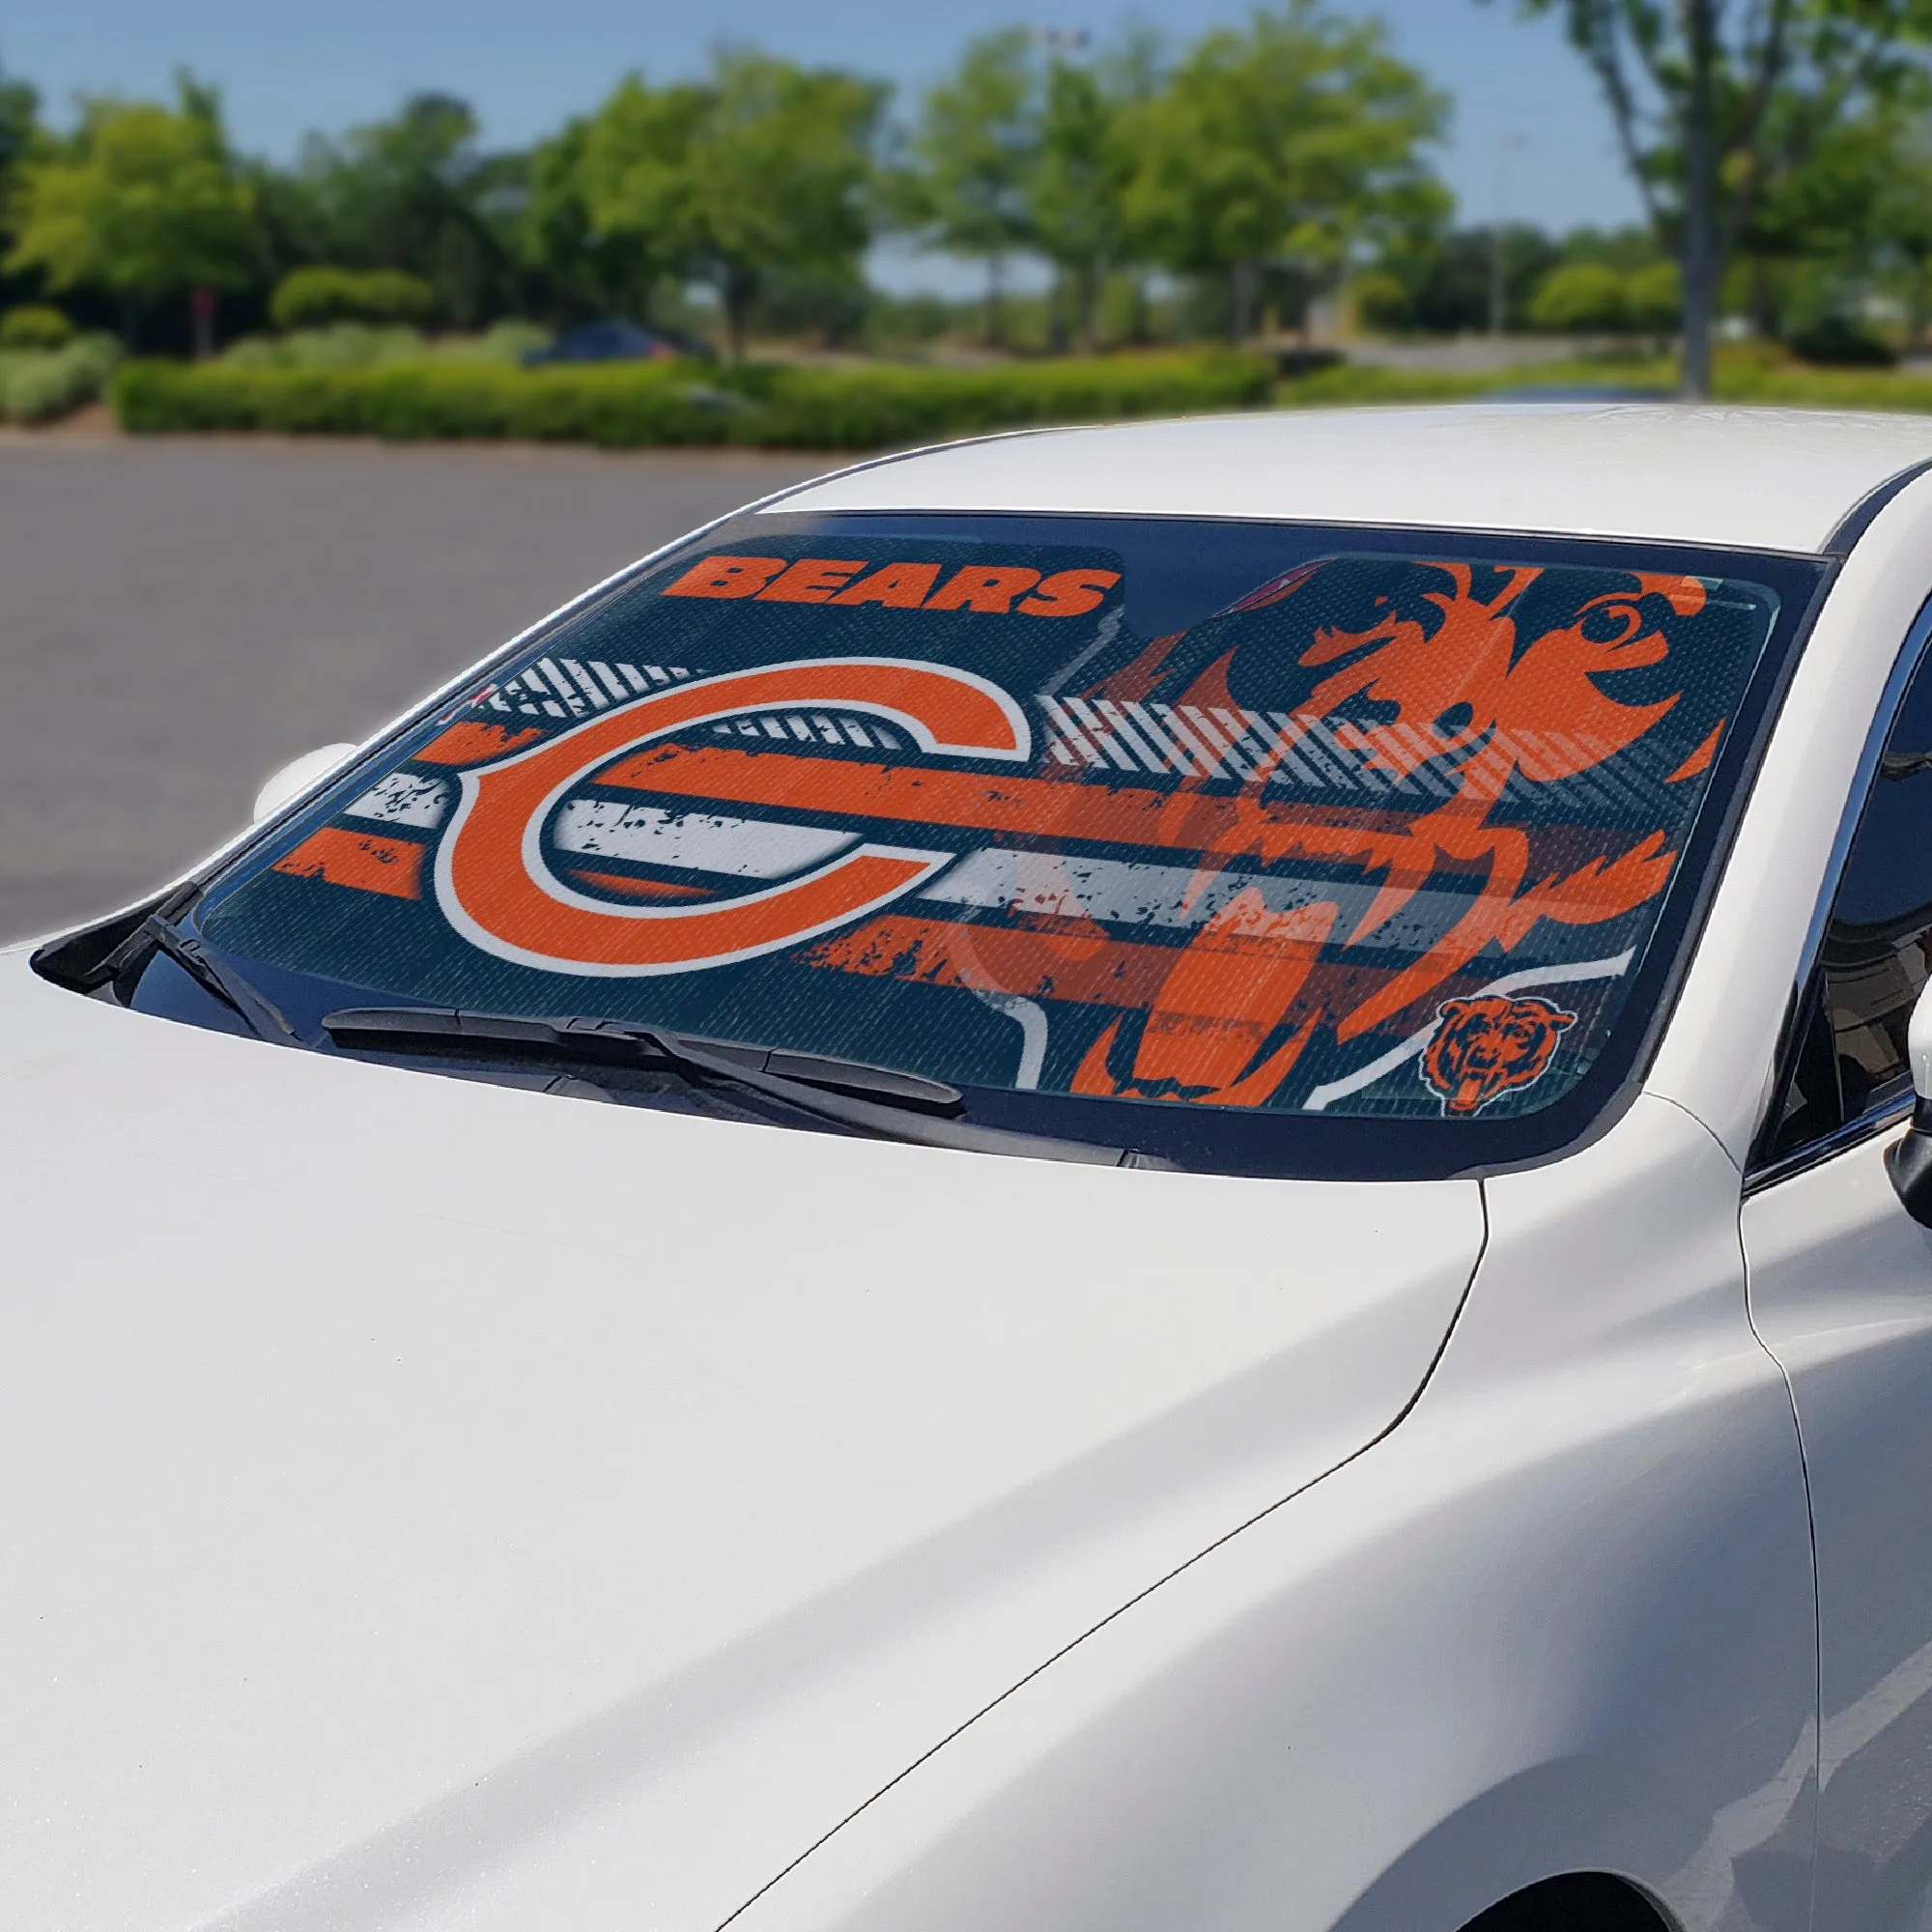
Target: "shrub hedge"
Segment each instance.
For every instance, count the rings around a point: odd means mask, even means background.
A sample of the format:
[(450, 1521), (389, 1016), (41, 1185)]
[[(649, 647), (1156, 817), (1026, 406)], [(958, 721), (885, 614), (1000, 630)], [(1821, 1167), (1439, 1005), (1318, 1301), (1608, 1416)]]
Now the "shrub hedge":
[(60, 309), (47, 304), (28, 303), (13, 307), (0, 314), (0, 350), (53, 350), (63, 348), (73, 339), (77, 331), (71, 320)]
[(479, 333), (428, 337), (410, 325), (374, 326), (347, 321), (280, 334), (244, 336), (224, 349), (219, 358), (223, 365), (238, 368), (336, 369), (429, 362), (496, 362), (515, 367), (526, 352), (548, 345), (551, 332), (526, 321), (505, 320)]
[(421, 321), (436, 305), (431, 284), (416, 275), (395, 270), (357, 270), (323, 266), (297, 269), (281, 280), (270, 298), (270, 315), (274, 327), (283, 331), (323, 327), (342, 321), (378, 325)]
[(266, 431), (408, 440), (468, 438), (580, 441), (610, 446), (726, 443), (805, 448), (873, 448), (1006, 427), (1254, 407), (1268, 401), (1274, 379), (1266, 362), (1236, 352), (1210, 351), (978, 367), (756, 365), (721, 370), (675, 362), (520, 368), (444, 360), (349, 368), (279, 368), (144, 361), (125, 366), (114, 383), (111, 399), (122, 427), (133, 432)]
[[(952, 369), (912, 365), (702, 367), (695, 364), (555, 365), (526, 370), (477, 355), (341, 367), (265, 366), (239, 359), (197, 364), (139, 362), (123, 365), (108, 393), (123, 427), (133, 432), (260, 431), (394, 439), (509, 439), (585, 442), (612, 447), (737, 444), (822, 449), (891, 447), (999, 428), (1279, 405), (1309, 407), (1469, 401), (1500, 388), (1524, 397), (1545, 386), (1671, 388), (1677, 372), (1671, 358), (1550, 364), (1478, 374), (1340, 364), (1278, 383), (1262, 359), (1210, 350)], [(1932, 376), (1907, 371), (1819, 369), (1786, 361), (1774, 351), (1727, 345), (1717, 360), (1720, 400), (1815, 408), (1932, 412)], [(0, 416), (43, 421), (93, 397), (114, 358), (111, 340), (92, 336), (58, 352), (0, 353)]]
[(0, 418), (13, 423), (32, 424), (54, 420), (99, 397), (120, 356), (119, 344), (109, 335), (92, 333), (76, 337), (60, 349), (0, 350)]
[[(1276, 399), (1285, 407), (1315, 407), (1474, 400), (1502, 389), (1517, 399), (1531, 399), (1538, 390), (1650, 390), (1668, 395), (1679, 377), (1674, 356), (1580, 359), (1473, 374), (1346, 364), (1280, 384)], [(1912, 370), (1820, 368), (1791, 360), (1775, 345), (1747, 343), (1721, 345), (1716, 357), (1715, 389), (1719, 402), (1833, 410), (1932, 413), (1932, 375)]]

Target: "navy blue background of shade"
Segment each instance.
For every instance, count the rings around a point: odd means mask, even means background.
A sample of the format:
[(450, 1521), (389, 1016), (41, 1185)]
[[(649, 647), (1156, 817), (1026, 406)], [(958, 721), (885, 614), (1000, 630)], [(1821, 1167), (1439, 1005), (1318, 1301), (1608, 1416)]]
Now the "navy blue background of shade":
[[(1122, 595), (1076, 618), (663, 596), (648, 588), (597, 613), (554, 646), (578, 659), (644, 659), (714, 674), (804, 656), (935, 658), (995, 679), (1025, 702), (1035, 690), (1100, 687), (1148, 648), (1143, 623), (1173, 620), (1181, 631), (1151, 696), (1178, 702), (1207, 668), (1231, 653), (1228, 680), (1236, 703), (1260, 711), (1293, 711), (1350, 660), (1346, 654), (1311, 667), (1301, 662), (1323, 628), (1364, 633), (1391, 615), (1434, 632), (1443, 615), (1430, 595), (1451, 587), (1443, 570), (1424, 560), (1368, 554), (1332, 560), (1286, 600), (1186, 623), (1188, 613), (1232, 603), (1266, 579), (1232, 579), (1208, 545), (1193, 545), (1179, 588), (1146, 571), (1137, 549), (959, 542), (920, 531), (864, 543), (837, 528), (830, 544), (757, 530), (757, 554), (793, 558), (820, 549), (868, 571), (886, 562), (999, 563), (1051, 572), (1090, 566), (1121, 575), (1131, 618), (1096, 652), (1096, 632)], [(1674, 699), (1670, 711), (1614, 761), (1622, 780), (1612, 792), (1598, 766), (1566, 782), (1513, 781), (1489, 817), (1543, 834), (1567, 823), (1580, 829), (1575, 841), (1540, 837), (1529, 874), (1532, 881), (1610, 857), (1653, 833), (1676, 850), (1709, 776), (1665, 784), (1735, 705), (1776, 614), (1774, 594), (1732, 582), (1688, 617), (1654, 591), (1644, 601), (1643, 621), (1671, 641), (1665, 662), (1601, 675), (1604, 694), (1631, 706)], [(573, 1009), (656, 1021), (693, 1032), (871, 1060), (975, 1086), (1007, 1085), (1018, 1058), (1018, 1031), (966, 992), (882, 978), (846, 981), (772, 957), (649, 982), (598, 980), (573, 997)], [(1267, 1104), (1298, 1109), (1312, 1089), (1353, 1072), (1427, 1022), (1436, 1001), (1514, 971), (1640, 949), (1661, 908), (1654, 898), (1613, 921), (1576, 926), (1545, 921), (1506, 954), (1494, 948), (1387, 1024), (1345, 1043), (1324, 1028)], [(1548, 1105), (1588, 1067), (1622, 1000), (1624, 980), (1579, 981), (1557, 996), (1576, 1017), (1545, 1077), (1490, 1102), (1496, 1117)], [(1627, 571), (1571, 565), (1547, 570), (1511, 605), (1519, 655), (1548, 632), (1577, 623), (1618, 635), (1607, 613), (1582, 614), (1592, 599), (1633, 589)], [(385, 951), (386, 986), (452, 1004), (475, 1004), (478, 978), (503, 981), (492, 1000), (523, 1009), (556, 993), (529, 987), (526, 968), (497, 969), (448, 939), (436, 922), (433, 944), (453, 952), (447, 962), (416, 961), (399, 984), (397, 955)], [(1268, 785), (1270, 801), (1425, 814), (1455, 789), (1456, 760), (1444, 757), (1376, 792), (1295, 783), (1286, 768)], [(1114, 1011), (1047, 1003), (1054, 1017), (1041, 1087), (1062, 1093)], [(1342, 1114), (1437, 1114), (1442, 1104), (1411, 1062), (1334, 1105)], [(1383, 933), (1336, 952), (1355, 980), (1350, 1006), (1421, 951)], [(1302, 881), (1361, 888), (1362, 869), (1298, 856), (1279, 868)], [(1366, 726), (1392, 721), (1396, 707), (1363, 695), (1327, 716)], [(904, 836), (964, 853), (986, 841), (973, 831), (937, 826)], [(1181, 779), (1107, 771), (1086, 781), (1172, 791)], [(1500, 565), (1474, 565), (1471, 594), (1492, 603), (1510, 583)], [(1122, 1022), (1113, 1064), (1130, 1068), (1144, 1015), (1131, 1009)], [(1438, 879), (1438, 899), (1466, 909), (1481, 871)], [(782, 758), (871, 759), (866, 751), (786, 743)], [(1191, 863), (1192, 854), (1148, 845), (1131, 856), (1168, 865)], [(1180, 947), (1186, 933), (1136, 931), (1136, 943)], [(1292, 1029), (1287, 1015), (1256, 1060), (1283, 1045)], [(1201, 786), (1208, 795), (1241, 789), (1234, 778)], [(572, 857), (550, 846), (553, 868), (567, 872)], [(657, 802), (674, 811), (694, 806), (674, 796)]]
[[(786, 955), (687, 975), (620, 980), (542, 973), (482, 955), (450, 935), (431, 904), (385, 900), (265, 869), (435, 731), (428, 720), (369, 761), (318, 810), (246, 857), (210, 892), (204, 928), (303, 1024), (372, 996), (526, 1011), (616, 1013), (684, 1029), (914, 1066), (966, 1084), (974, 1119), (1144, 1149), (1196, 1166), (1257, 1174), (1435, 1175), (1521, 1159), (1575, 1137), (1629, 1072), (1740, 773), (1750, 756), (1769, 694), (1821, 577), (1813, 561), (1690, 550), (1224, 522), (1019, 517), (751, 517), (707, 537), (701, 552), (939, 559), (969, 539), (979, 560), (1057, 569), (1126, 559), (1125, 623), (1111, 648), (1084, 663), (1065, 688), (1090, 689), (1154, 637), (1196, 626), (1174, 673), (1182, 686), (1234, 640), (1307, 633), (1305, 593), (1259, 611), (1208, 622), (1214, 612), (1302, 560), (1350, 555), (1321, 596), (1323, 621), (1367, 629), (1374, 593), (1413, 598), (1440, 577), (1389, 562), (1434, 555), (1618, 573), (1552, 587), (1564, 608), (1520, 611), (1522, 639), (1572, 619), (1581, 598), (1627, 586), (1629, 570), (1670, 571), (1766, 586), (1769, 598), (1747, 593), (1728, 634), (1711, 613), (1690, 621), (1725, 663), (1688, 679), (1682, 658), (1661, 673), (1618, 672), (1604, 688), (1626, 704), (1685, 692), (1662, 726), (1681, 761), (1727, 710), (1739, 715), (1710, 780), (1719, 807), (1703, 815), (1668, 895), (1659, 938), (1635, 975), (1589, 997), (1616, 997), (1625, 1010), (1574, 1088), (1536, 1111), (1450, 1122), (1433, 1118), (1356, 1119), (1009, 1092), (1016, 1029), (965, 992), (792, 967)], [(688, 664), (707, 674), (781, 657), (927, 656), (990, 674), (1025, 701), (1093, 639), (1101, 611), (1070, 619), (853, 610), (756, 605), (656, 596), (688, 556), (655, 570), (643, 596), (625, 585), (491, 670), (497, 683), (539, 654)], [(1270, 650), (1253, 671), (1236, 658), (1235, 699), (1257, 709), (1288, 710), (1337, 663), (1297, 671), (1291, 652)], [(1293, 1108), (1309, 1086), (1372, 1058), (1415, 1022), (1406, 1013), (1399, 1028), (1354, 1043), (1344, 1062), (1312, 1048), (1281, 1100)], [(1617, 950), (1616, 927), (1595, 926), (1563, 956), (1595, 956)], [(1745, 703), (1737, 702), (1773, 609), (1773, 646)], [(1542, 954), (1521, 948), (1482, 964), (1485, 979)], [(1382, 1106), (1436, 1105), (1397, 1082)], [(1560, 785), (1535, 787), (1540, 818), (1560, 808)], [(1658, 913), (1649, 905), (1626, 920), (1638, 938)], [(1043, 1084), (1066, 1078), (1057, 1052)], [(1287, 869), (1310, 877), (1321, 870), (1297, 860)]]

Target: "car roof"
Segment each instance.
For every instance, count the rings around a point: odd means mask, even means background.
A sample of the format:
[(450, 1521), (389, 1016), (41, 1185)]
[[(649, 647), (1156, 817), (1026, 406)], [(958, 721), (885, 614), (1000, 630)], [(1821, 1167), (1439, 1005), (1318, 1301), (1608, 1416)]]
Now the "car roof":
[(1860, 502), (1916, 466), (1932, 464), (1932, 418), (1664, 404), (1485, 405), (1275, 412), (1008, 435), (910, 453), (839, 473), (768, 504), (770, 511), (894, 510), (1185, 515), (1660, 539), (1712, 546), (1818, 553)]

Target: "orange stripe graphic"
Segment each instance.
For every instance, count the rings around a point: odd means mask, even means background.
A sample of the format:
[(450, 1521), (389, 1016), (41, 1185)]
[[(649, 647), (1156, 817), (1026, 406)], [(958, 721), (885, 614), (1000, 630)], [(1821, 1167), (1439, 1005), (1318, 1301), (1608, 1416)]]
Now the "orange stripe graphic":
[(524, 747), (542, 735), (538, 727), (520, 728), (469, 722), (454, 724), (415, 755), (420, 762), (457, 766), (473, 764), (500, 756)]
[(413, 899), (422, 897), (421, 870), (427, 848), (415, 842), (327, 827), (318, 831), (274, 865), (273, 870), (298, 877), (319, 878), (334, 884), (397, 898)]
[[(1223, 1021), (1233, 1005), (1245, 1020), (1255, 1011), (1242, 989), (1268, 980), (1264, 1001), (1293, 997), (1271, 979), (1288, 956), (1297, 984), (1316, 958), (1315, 930), (1334, 916), (1334, 907), (1322, 904), (1287, 914), (1262, 914), (1281, 926), (1258, 931), (1238, 918), (1201, 932), (1189, 946), (1160, 946), (1111, 938), (1095, 926), (1083, 933), (1069, 922), (1057, 932), (1030, 926), (996, 926), (898, 913), (882, 914), (813, 948), (805, 964), (939, 986), (1001, 991), (1031, 998), (1144, 1009), (1158, 1006), (1167, 987), (1171, 1010)], [(1358, 967), (1346, 975), (1355, 985), (1388, 976)], [(1177, 981), (1181, 960), (1193, 962)], [(1278, 1005), (1267, 1023), (1281, 1017)]]
[(705, 888), (688, 884), (658, 880), (631, 874), (616, 874), (574, 867), (567, 875), (572, 879), (621, 895), (642, 899), (703, 897)]
[(1199, 850), (1250, 820), (1257, 809), (1239, 799), (1122, 785), (1086, 785), (1054, 780), (980, 774), (704, 746), (665, 746), (624, 759), (598, 776), (598, 784), (675, 796), (961, 828)]

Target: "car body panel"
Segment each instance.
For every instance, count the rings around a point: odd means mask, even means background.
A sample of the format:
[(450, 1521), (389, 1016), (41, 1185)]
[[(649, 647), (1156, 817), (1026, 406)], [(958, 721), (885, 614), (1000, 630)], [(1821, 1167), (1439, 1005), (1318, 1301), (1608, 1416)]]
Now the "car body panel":
[(35, 1927), (467, 1924), (516, 1872), (572, 1872), (572, 1927), (712, 1924), (947, 1733), (1174, 1567), (1363, 1447), (1412, 1399), (1458, 1308), (1483, 1239), (1478, 1187), (1257, 1182), (960, 1154), (589, 1103), (271, 1048), (77, 998), (36, 978), (18, 952), (0, 962), (0, 1174), (11, 1250), (0, 1433), (21, 1482), (5, 1491), (7, 1742), (0, 1763), (14, 1840), (0, 1872), (0, 1919)]
[(1790, 1378), (1801, 1428), (1815, 1528), (1821, 1660), (1818, 1924), (1906, 1930), (1922, 1926), (1932, 1906), (1932, 1787), (1926, 1776), (1932, 1734), (1932, 1553), (1925, 1531), (1932, 1478), (1932, 1232), (1902, 1212), (1883, 1159), (1899, 1131), (1883, 1133), (1761, 1191), (1746, 1204), (1743, 1223), (1753, 1321)]
[(1659, 405), (1315, 410), (991, 438), (871, 463), (788, 493), (766, 507), (790, 511), (1008, 509), (1015, 511), (1210, 516), (1658, 539), (1695, 544), (1818, 552), (1860, 499), (1904, 470), (1932, 460), (1932, 423), (1921, 417)]
[(1086, 1932), (1165, 1932), (1179, 1923), (1236, 1932), (1449, 1932), (1500, 1897), (1554, 1871), (1605, 1869), (1630, 1877), (1691, 1932), (1804, 1932), (1814, 1803), (1813, 1628), (1804, 1477), (1787, 1394), (1746, 1318), (1735, 1168), (1706, 1130), (1670, 1103), (1643, 1097), (1604, 1139), (1562, 1163), (1487, 1182), (1492, 1233), (1475, 1290), (1439, 1366), (1410, 1415), (1375, 1447), (1137, 1604), (923, 1765), (755, 1903), (737, 1932), (961, 1932), (1000, 1924)]

